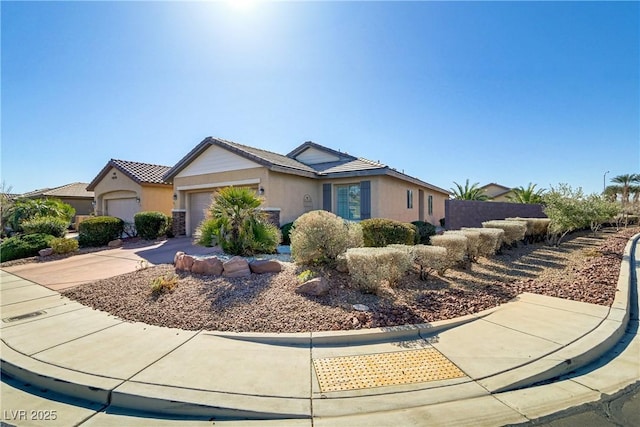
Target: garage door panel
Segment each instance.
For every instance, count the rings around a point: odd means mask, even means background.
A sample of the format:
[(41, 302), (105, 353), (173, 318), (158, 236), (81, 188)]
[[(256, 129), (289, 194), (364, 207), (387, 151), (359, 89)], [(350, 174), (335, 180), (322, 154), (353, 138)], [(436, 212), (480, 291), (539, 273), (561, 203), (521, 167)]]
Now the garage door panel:
[(189, 196), (189, 203), (190, 235), (194, 235), (196, 230), (204, 219), (207, 211), (211, 204), (213, 193), (214, 192), (211, 191), (207, 192), (191, 193)]
[(111, 199), (107, 200), (106, 204), (107, 208), (107, 215), (115, 217), (120, 218), (126, 222), (134, 223), (134, 216), (139, 210), (139, 204), (137, 203), (135, 198), (123, 198), (121, 199)]

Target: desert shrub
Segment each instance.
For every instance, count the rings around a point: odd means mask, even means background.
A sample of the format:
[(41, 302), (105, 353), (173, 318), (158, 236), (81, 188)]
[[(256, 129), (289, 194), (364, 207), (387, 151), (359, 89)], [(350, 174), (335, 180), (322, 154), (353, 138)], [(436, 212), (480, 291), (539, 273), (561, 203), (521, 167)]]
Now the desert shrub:
[(282, 244), (285, 245), (289, 245), (291, 244), (290, 235), (291, 230), (293, 226), (293, 222), (292, 222), (284, 224), (280, 228), (280, 229), (282, 236)]
[(510, 221), (520, 221), (526, 224), (525, 240), (530, 242), (541, 241), (547, 234), (548, 227), (551, 219), (545, 218), (528, 218), (514, 217), (512, 218), (505, 218), (505, 220)]
[(495, 228), (467, 228), (463, 227), (462, 231), (475, 231), (479, 233), (478, 256), (490, 257), (496, 253), (501, 247), (503, 242), (504, 230)]
[(59, 254), (64, 254), (74, 252), (79, 249), (79, 245), (78, 241), (74, 239), (60, 238), (55, 238), (50, 241), (50, 246), (53, 250), (54, 253)]
[(168, 238), (174, 238), (175, 236), (173, 230), (173, 217), (171, 216), (167, 216), (167, 224), (166, 233), (165, 233)]
[(0, 245), (0, 262), (2, 262), (35, 256), (37, 256), (40, 250), (50, 247), (50, 243), (54, 237), (50, 235), (37, 233), (35, 234), (19, 235), (8, 238), (2, 241)]
[(134, 215), (134, 222), (137, 233), (142, 239), (149, 240), (154, 240), (161, 236), (165, 235), (168, 225), (168, 217), (164, 213), (155, 211), (142, 211), (144, 212), (139, 212)]
[(75, 214), (75, 210), (72, 206), (57, 199), (46, 199), (20, 199), (14, 202), (3, 214), (5, 223), (15, 232), (20, 232), (24, 230), (22, 225), (25, 221), (29, 221), (39, 217), (52, 217), (64, 220), (66, 224), (65, 229), (70, 225), (71, 221)]
[(413, 225), (389, 219), (381, 218), (373, 218), (364, 220), (360, 222), (362, 229), (365, 247), (384, 247), (393, 244), (405, 244), (410, 245), (415, 243), (416, 230)]
[(47, 216), (38, 216), (20, 223), (25, 234), (44, 234), (51, 235), (55, 237), (64, 237), (68, 227), (68, 221), (62, 218)]
[(418, 240), (417, 238), (419, 244), (428, 245), (430, 242), (430, 237), (436, 235), (436, 227), (428, 222), (420, 221), (415, 221), (411, 223), (417, 227), (418, 235)]
[(216, 193), (208, 212), (208, 217), (200, 224), (199, 228), (202, 233), (198, 243), (208, 246), (219, 245), (228, 254), (244, 256), (250, 256), (259, 253), (275, 253), (281, 238), (279, 228), (268, 223), (267, 214), (260, 208), (262, 201), (255, 193), (253, 189), (242, 187), (235, 187), (231, 186), (222, 189)]
[(151, 290), (154, 295), (157, 295), (166, 292), (170, 292), (174, 290), (178, 283), (179, 279), (177, 275), (173, 274), (169, 274), (154, 278), (151, 282)]
[(464, 235), (467, 239), (467, 255), (470, 262), (476, 262), (479, 255), (480, 233), (476, 231), (470, 230), (451, 230), (444, 233), (446, 235), (454, 234), (455, 235)]
[(297, 279), (299, 283), (304, 283), (316, 277), (316, 274), (312, 271), (307, 269), (303, 271), (297, 275)]
[(447, 268), (451, 268), (464, 262), (467, 251), (467, 244), (468, 240), (466, 236), (454, 234), (444, 234), (431, 237), (431, 244), (434, 246), (438, 246), (446, 248), (447, 252)]
[(503, 243), (507, 245), (517, 245), (517, 242), (524, 239), (527, 227), (525, 222), (519, 221), (492, 220), (481, 223), (484, 228), (495, 228), (504, 230)]
[(88, 219), (79, 224), (79, 245), (83, 247), (91, 246), (93, 247), (106, 245), (109, 241), (117, 239), (121, 237), (124, 229), (124, 221), (119, 218), (107, 216), (96, 216)]
[(361, 291), (368, 293), (376, 293), (385, 282), (392, 286), (404, 275), (410, 266), (410, 259), (406, 252), (400, 249), (392, 247), (376, 248), (367, 247), (365, 248), (352, 248), (347, 250), (346, 256), (349, 273)]
[(445, 272), (448, 267), (447, 262), (447, 249), (443, 247), (419, 244), (417, 245), (390, 245), (389, 247), (395, 248), (403, 250), (407, 253), (409, 261), (418, 267), (419, 274), (421, 279), (424, 280), (428, 275), (434, 271), (441, 275)]
[(291, 244), (291, 254), (294, 261), (299, 264), (322, 263), (334, 263), (337, 257), (352, 247), (360, 246), (362, 231), (358, 223), (349, 223), (332, 213), (321, 210), (316, 210), (304, 214), (295, 220), (290, 234)]

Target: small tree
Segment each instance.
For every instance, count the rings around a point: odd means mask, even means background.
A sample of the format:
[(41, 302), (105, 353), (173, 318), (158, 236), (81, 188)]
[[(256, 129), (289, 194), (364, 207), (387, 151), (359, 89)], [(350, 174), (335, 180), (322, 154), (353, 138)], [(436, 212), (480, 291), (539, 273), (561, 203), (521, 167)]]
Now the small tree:
[(456, 189), (452, 188), (451, 191), (453, 194), (455, 199), (462, 200), (471, 200), (484, 201), (488, 200), (488, 196), (478, 187), (480, 183), (475, 183), (470, 186), (469, 183), (469, 179), (467, 179), (464, 187), (456, 182), (454, 182)]
[(607, 200), (607, 198), (601, 195), (592, 194), (583, 201), (583, 208), (586, 219), (589, 221), (589, 226), (594, 234), (601, 228), (603, 224), (614, 219), (620, 212), (620, 207), (617, 203)]
[(40, 199), (27, 199), (23, 198), (15, 201), (7, 210), (6, 217), (7, 224), (15, 232), (21, 232), (23, 222), (43, 217), (48, 217), (61, 219), (70, 224), (72, 219), (75, 214), (75, 210), (72, 206), (57, 199), (50, 199), (46, 198)]

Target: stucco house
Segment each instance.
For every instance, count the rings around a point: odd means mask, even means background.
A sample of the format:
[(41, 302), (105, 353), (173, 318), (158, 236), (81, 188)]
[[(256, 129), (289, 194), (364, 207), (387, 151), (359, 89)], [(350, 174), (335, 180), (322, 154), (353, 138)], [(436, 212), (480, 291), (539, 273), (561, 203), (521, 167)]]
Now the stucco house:
[(487, 195), (490, 201), (508, 202), (510, 200), (507, 198), (513, 195), (512, 188), (504, 186), (499, 184), (494, 183), (490, 183), (479, 188), (486, 195)]
[(163, 181), (173, 182), (175, 207), (172, 214), (174, 221), (174, 234), (179, 235), (193, 235), (205, 215), (206, 208), (210, 205), (213, 193), (221, 188), (229, 186), (240, 186), (252, 188), (263, 198), (263, 206), (270, 214), (273, 222), (280, 225), (293, 221), (305, 212), (322, 209), (332, 212), (346, 219), (357, 221), (377, 217), (388, 218), (406, 222), (422, 220), (435, 224), (444, 216), (444, 200), (449, 198), (449, 192), (379, 163), (328, 148), (312, 142), (306, 142), (287, 154), (283, 155), (217, 138), (207, 137), (185, 156), (163, 176)]
[[(76, 212), (76, 217), (88, 215), (93, 211), (93, 207), (94, 195), (93, 191), (87, 190), (87, 183), (76, 182), (56, 187), (43, 189), (32, 191), (15, 197), (22, 198), (36, 199), (45, 198), (58, 199), (72, 206)], [(75, 217), (71, 222), (76, 222)]]
[(95, 196), (95, 215), (106, 215), (121, 218), (126, 222), (133, 223), (135, 214), (142, 211), (158, 211), (170, 216), (173, 206), (172, 198), (173, 190), (171, 183), (164, 181), (163, 177), (171, 167), (130, 161), (111, 159), (86, 188), (89, 191), (93, 191)]

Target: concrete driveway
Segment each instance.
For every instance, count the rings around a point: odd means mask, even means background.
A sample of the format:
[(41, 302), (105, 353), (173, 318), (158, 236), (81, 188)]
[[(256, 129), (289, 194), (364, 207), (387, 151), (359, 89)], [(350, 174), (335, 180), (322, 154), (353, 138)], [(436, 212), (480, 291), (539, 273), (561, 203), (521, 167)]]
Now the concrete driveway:
[(191, 238), (185, 237), (178, 237), (159, 242), (139, 243), (132, 245), (125, 245), (120, 248), (72, 256), (64, 259), (18, 265), (4, 268), (4, 270), (27, 280), (40, 284), (57, 291), (90, 282), (132, 272), (142, 267), (167, 263), (172, 263), (176, 252), (181, 251), (191, 255), (205, 255), (220, 254), (220, 248), (208, 248), (192, 244)]

